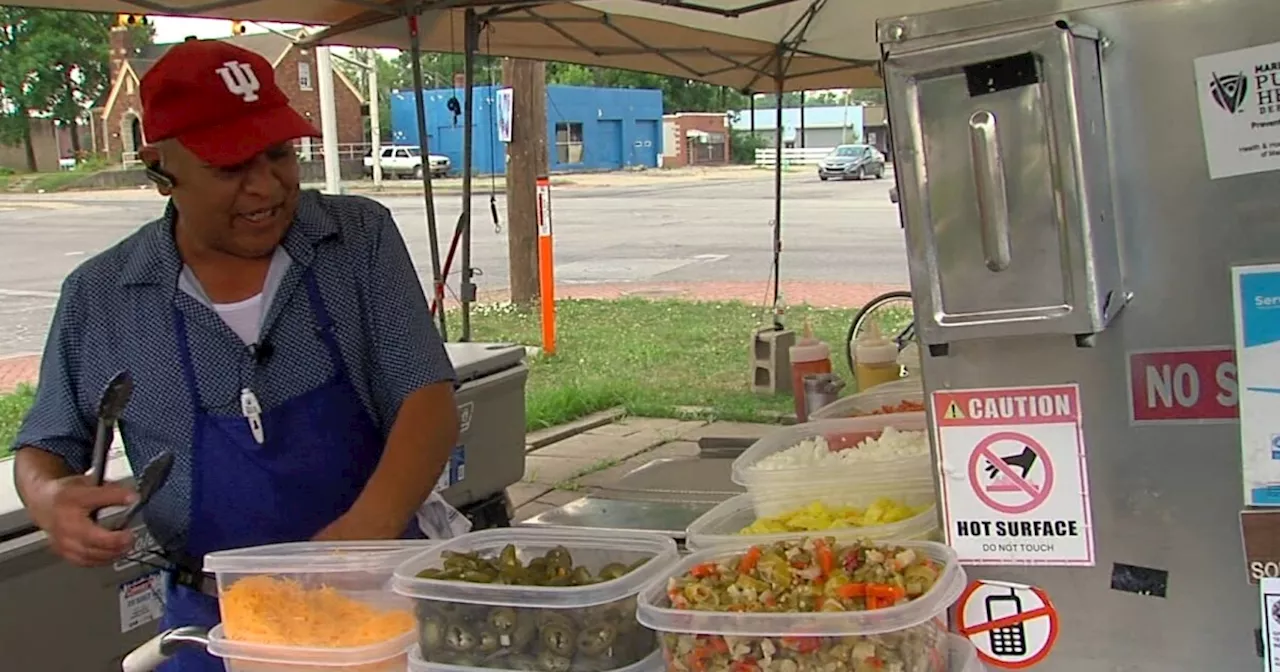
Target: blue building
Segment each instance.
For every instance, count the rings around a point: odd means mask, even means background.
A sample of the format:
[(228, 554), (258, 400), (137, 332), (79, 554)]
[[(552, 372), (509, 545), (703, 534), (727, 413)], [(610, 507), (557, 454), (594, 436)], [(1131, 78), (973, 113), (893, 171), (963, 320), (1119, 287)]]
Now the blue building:
[[(662, 91), (654, 89), (625, 89), (561, 86), (547, 86), (547, 133), (550, 171), (605, 171), (635, 166), (656, 167), (661, 149)], [(428, 137), (431, 153), (448, 156), (455, 170), (462, 167), (464, 118), (448, 110), (449, 99), (457, 97), (460, 110), (465, 91), (451, 88), (424, 91)], [(496, 91), (502, 87), (476, 86), (474, 93), (473, 167), (476, 174), (503, 174), (505, 170), (505, 145), (499, 141)], [(418, 145), (415, 95), (410, 91), (394, 91), (391, 97), (391, 117), (392, 141), (397, 144)]]

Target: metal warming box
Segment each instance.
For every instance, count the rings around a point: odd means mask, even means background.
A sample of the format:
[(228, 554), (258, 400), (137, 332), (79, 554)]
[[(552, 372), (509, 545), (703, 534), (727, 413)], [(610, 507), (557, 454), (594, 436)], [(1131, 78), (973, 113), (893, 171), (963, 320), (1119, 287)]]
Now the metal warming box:
[[(72, 670), (92, 672), (119, 670), (123, 656), (152, 636), (162, 609), (163, 584), (158, 571), (143, 563), (124, 561), (92, 570), (73, 566), (52, 553), (45, 535), (33, 527), (13, 486), (13, 459), (0, 460), (0, 605), (0, 650), (5, 670)], [(118, 441), (108, 466), (108, 479), (131, 485), (132, 475)], [(150, 544), (142, 524), (135, 527), (139, 550)]]
[(525, 385), (528, 375), (523, 346), (507, 344), (463, 343), (446, 343), (446, 349), (457, 374), (459, 386), (455, 393), (460, 421), (459, 441), (436, 487), (454, 507), (465, 507), (503, 493), (506, 487), (519, 481), (524, 476), (525, 456)]

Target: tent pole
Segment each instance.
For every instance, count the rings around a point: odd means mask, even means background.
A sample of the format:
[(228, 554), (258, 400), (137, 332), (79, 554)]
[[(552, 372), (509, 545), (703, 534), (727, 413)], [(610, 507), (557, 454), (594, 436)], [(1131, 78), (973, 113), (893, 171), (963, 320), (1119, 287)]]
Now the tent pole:
[(475, 300), (475, 288), (472, 282), (471, 251), (472, 217), (472, 182), (473, 162), (475, 54), (478, 40), (478, 22), (475, 9), (467, 8), (464, 15), (464, 78), (462, 184), (461, 224), (462, 228), (461, 247), (461, 341), (469, 341), (471, 333), (470, 316), (471, 303)]
[(784, 79), (779, 76), (776, 80), (775, 111), (775, 146), (774, 185), (774, 216), (773, 239), (773, 311), (775, 328), (779, 330), (783, 328), (780, 312), (780, 257), (782, 242), (782, 200), (783, 136), (783, 103), (784, 99), (783, 88)]
[(439, 307), (438, 314), (438, 327), (442, 340), (448, 341), (446, 318), (446, 311), (444, 307), (444, 280), (441, 269), (432, 180), (429, 158), (429, 144), (423, 87), (423, 76), (421, 60), (421, 45), (418, 27), (418, 16), (412, 13), (407, 19), (410, 36), (410, 47), (413, 83), (416, 106), (416, 118), (422, 167), (422, 177), (431, 263), (433, 278), (433, 295), (435, 304)]

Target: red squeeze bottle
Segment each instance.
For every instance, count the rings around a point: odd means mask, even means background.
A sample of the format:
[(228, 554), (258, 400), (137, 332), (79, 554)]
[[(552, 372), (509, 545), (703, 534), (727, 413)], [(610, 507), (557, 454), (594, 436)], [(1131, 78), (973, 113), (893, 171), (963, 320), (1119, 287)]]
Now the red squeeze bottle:
[(829, 346), (813, 336), (810, 324), (806, 321), (802, 338), (794, 345), (789, 348), (794, 405), (797, 422), (807, 422), (808, 418), (803, 382), (805, 375), (828, 374), (832, 372)]

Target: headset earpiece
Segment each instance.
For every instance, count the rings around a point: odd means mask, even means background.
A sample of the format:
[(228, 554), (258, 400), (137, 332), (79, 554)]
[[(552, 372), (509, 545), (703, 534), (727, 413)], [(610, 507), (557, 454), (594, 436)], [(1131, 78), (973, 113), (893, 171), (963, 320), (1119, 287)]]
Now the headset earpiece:
[(145, 170), (145, 174), (147, 178), (159, 187), (171, 189), (175, 187), (176, 183), (175, 178), (160, 167), (158, 163), (146, 164)]

